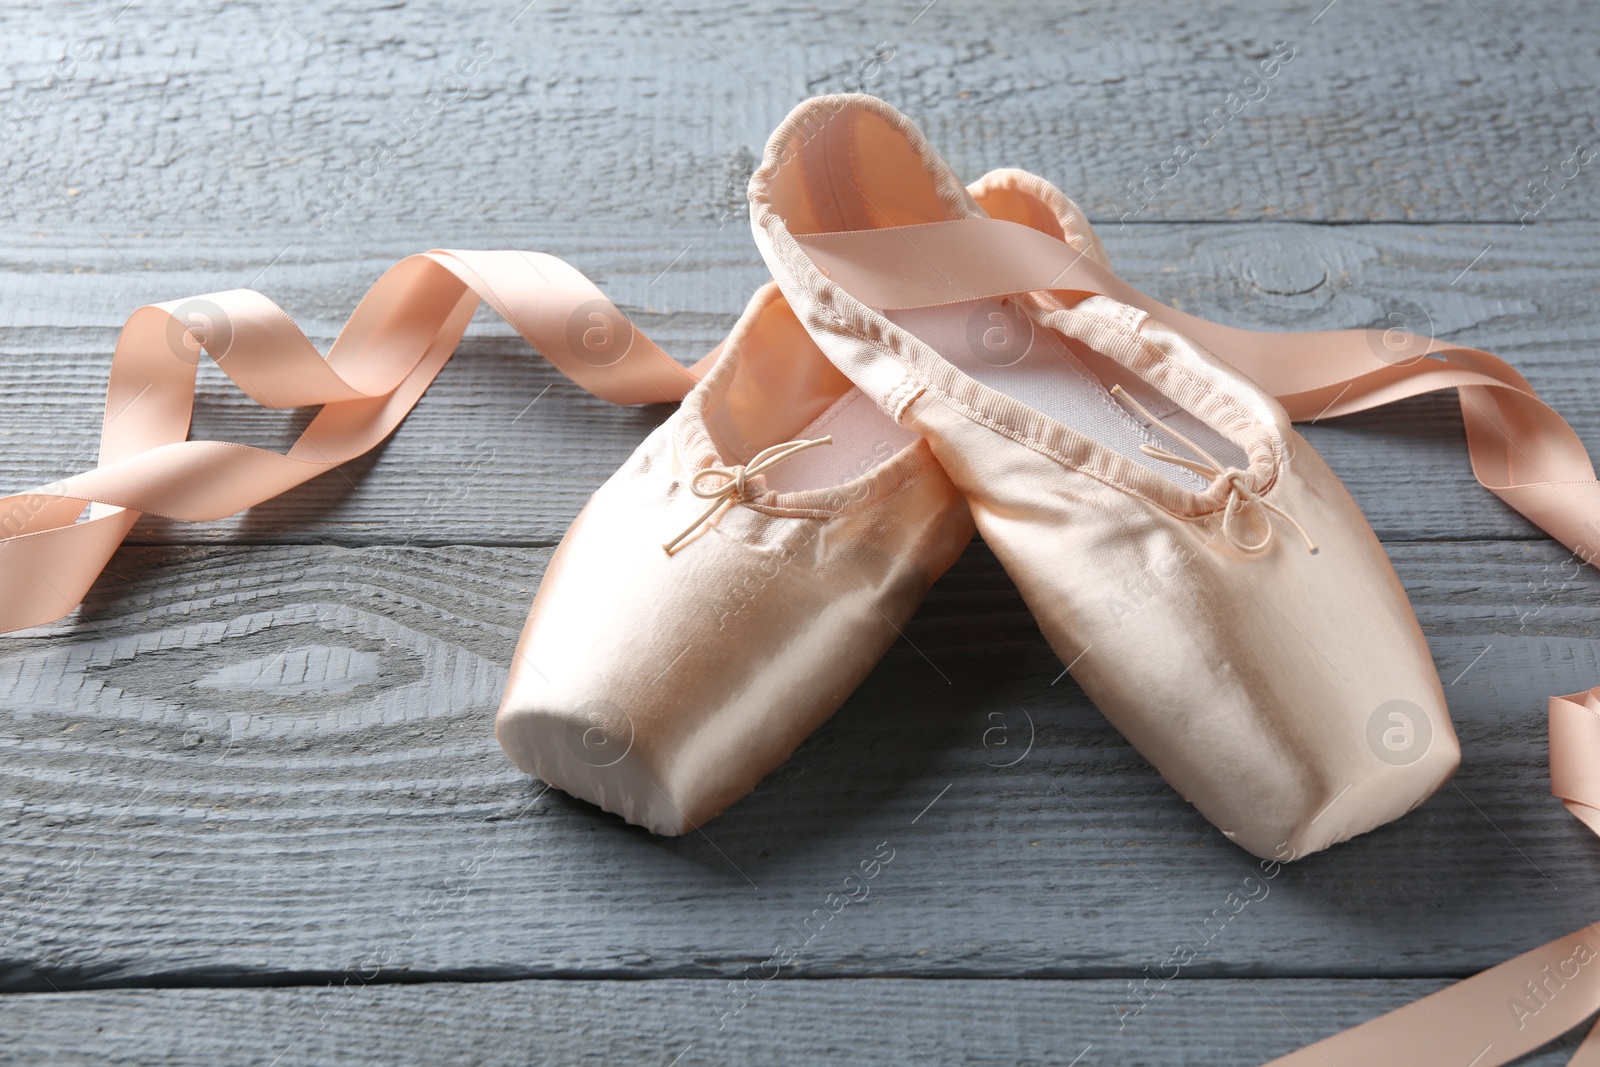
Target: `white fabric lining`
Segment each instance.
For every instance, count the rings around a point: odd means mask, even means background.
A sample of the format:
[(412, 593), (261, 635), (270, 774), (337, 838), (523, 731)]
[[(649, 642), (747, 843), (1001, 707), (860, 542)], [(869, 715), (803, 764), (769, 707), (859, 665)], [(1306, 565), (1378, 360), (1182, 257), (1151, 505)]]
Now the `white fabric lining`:
[[(1099, 377), (1074, 356), (1058, 334), (1037, 324), (1010, 300), (992, 299), (928, 308), (884, 311), (887, 318), (922, 340), (963, 373), (1191, 491), (1203, 491), (1209, 483), (1197, 473), (1147, 456), (1138, 448), (1143, 442), (1184, 454), (1188, 450), (1159, 427), (1149, 427), (1141, 416), (1119, 403)], [(1165, 421), (1201, 445), (1226, 466), (1248, 466), (1244, 450), (1166, 396), (1146, 384), (1136, 390), (1138, 399)]]
[(919, 435), (890, 419), (861, 391), (851, 388), (810, 424), (794, 435), (795, 439), (833, 436), (832, 445), (807, 449), (764, 473), (767, 487), (779, 492), (791, 492), (839, 486), (865, 475), (916, 441)]

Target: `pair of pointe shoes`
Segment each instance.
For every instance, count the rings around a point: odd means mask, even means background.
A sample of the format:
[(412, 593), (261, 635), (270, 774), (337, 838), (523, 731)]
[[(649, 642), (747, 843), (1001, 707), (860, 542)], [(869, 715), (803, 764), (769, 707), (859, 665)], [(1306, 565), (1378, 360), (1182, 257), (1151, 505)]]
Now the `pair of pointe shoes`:
[(654, 832), (676, 835), (706, 822), (750, 790), (849, 697), (977, 529), (1016, 582), (1052, 648), (1103, 712), (1176, 789), (1237, 844), (1264, 858), (1300, 857), (1399, 817), (1444, 784), (1460, 754), (1427, 645), (1390, 563), (1353, 500), (1272, 397), (1212, 353), (1128, 303), (1044, 287), (1008, 293), (1004, 280), (1023, 251), (998, 247), (968, 221), (1000, 218), (1029, 228), (1022, 241), (1110, 270), (1102, 247), (1077, 206), (1039, 177), (1001, 170), (965, 189), (904, 115), (868, 96), (808, 100), (777, 130), (751, 183), (752, 226), (776, 282), (758, 290), (705, 378), (588, 503), (552, 558), (524, 629), (496, 732), (521, 768)]

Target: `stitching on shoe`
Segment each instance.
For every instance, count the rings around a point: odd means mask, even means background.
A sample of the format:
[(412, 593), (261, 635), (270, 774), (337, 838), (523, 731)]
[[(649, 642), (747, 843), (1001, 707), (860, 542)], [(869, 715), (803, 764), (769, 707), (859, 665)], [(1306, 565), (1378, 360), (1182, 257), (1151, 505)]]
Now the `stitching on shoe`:
[(897, 424), (904, 425), (904, 416), (911, 403), (924, 391), (925, 386), (908, 374), (890, 393), (886, 399), (889, 407), (891, 416)]
[[(1105, 470), (1096, 462), (1080, 462), (1072, 459), (1033, 434), (996, 421), (902, 365), (906, 378), (888, 395), (890, 400), (903, 386), (914, 386), (917, 393), (926, 391), (963, 416), (1054, 461), (1068, 471), (1075, 472), (1113, 488), (1180, 520), (1198, 520), (1220, 513), (1226, 506), (1225, 499), (1202, 511), (1178, 511), (1151, 497), (1144, 489), (1135, 487)], [(847, 321), (832, 304), (818, 301), (820, 313), (856, 341), (869, 344), (881, 344), (903, 357), (910, 358), (902, 349), (899, 338), (887, 333), (874, 339), (866, 325)], [(1276, 484), (1281, 466), (1281, 456), (1276, 439), (1268, 443), (1274, 459), (1271, 471), (1258, 492), (1265, 494)], [(1201, 388), (1208, 385), (1177, 364), (1168, 361), (1163, 364), (1182, 377), (1190, 384)], [(1138, 333), (1130, 336), (1149, 354), (1160, 355), (1154, 343)], [(1230, 396), (1221, 400), (1248, 421), (1249, 415), (1235, 405)], [(824, 278), (824, 289), (849, 296), (835, 283)], [(1199, 500), (1215, 488), (1213, 484), (1203, 493), (1188, 492), (1190, 499)], [(1009, 403), (1021, 404), (1012, 397), (993, 391)], [(1105, 317), (1095, 316), (1097, 323), (1106, 323)]]
[[(903, 366), (905, 377), (885, 399), (893, 403), (896, 393), (909, 385), (915, 389), (913, 397), (925, 391), (965, 417), (986, 427), (1053, 460), (1069, 471), (1080, 473), (1180, 518), (1188, 517), (1149, 498), (1146, 494), (1103, 470), (1096, 464), (1078, 463), (1032, 434), (998, 422)], [(831, 304), (817, 301), (821, 314), (857, 342), (882, 345), (903, 356), (897, 337), (890, 335), (872, 338), (870, 329), (846, 320)], [(1208, 515), (1221, 510), (1225, 502), (1219, 502), (1216, 508), (1195, 514)], [(830, 290), (845, 291), (830, 281), (825, 281), (824, 286)], [(1012, 398), (996, 393), (1009, 402), (1018, 403)], [(1203, 495), (1190, 493), (1193, 498)]]
[[(853, 499), (845, 499), (834, 509), (795, 507), (763, 502), (761, 497), (739, 502), (742, 507), (771, 517), (828, 520), (851, 516), (886, 503), (890, 499), (937, 472), (943, 473), (924, 440), (907, 446), (867, 475), (845, 485), (863, 484), (867, 491)], [(848, 496), (840, 485), (829, 489), (813, 491)], [(889, 468), (899, 465), (907, 468), (887, 476)], [(925, 455), (913, 456), (906, 454), (919, 449), (925, 450)]]
[[(1140, 347), (1144, 354), (1151, 357), (1193, 389), (1211, 396), (1215, 402), (1244, 422), (1259, 422), (1232, 394), (1214, 392), (1211, 384), (1182, 364), (1163, 357), (1160, 347), (1139, 328), (1150, 316), (1126, 304), (1122, 307), (1137, 311), (1141, 317), (1136, 326), (1121, 321), (1122, 316), (1104, 312), (1102, 304), (1081, 313), (1085, 316), (1097, 321), (1110, 329), (1117, 330)], [(1282, 461), (1282, 440), (1280, 435), (1270, 432), (1265, 435), (1273, 461), (1273, 468), (1267, 484), (1276, 480), (1277, 470)]]

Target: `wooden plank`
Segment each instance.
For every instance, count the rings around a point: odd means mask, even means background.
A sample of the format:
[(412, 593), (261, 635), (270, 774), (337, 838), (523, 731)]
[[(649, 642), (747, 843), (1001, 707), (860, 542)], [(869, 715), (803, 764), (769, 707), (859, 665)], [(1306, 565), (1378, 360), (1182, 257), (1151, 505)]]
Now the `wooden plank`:
[[(1107, 234), (1112, 254), (1129, 280), (1191, 311), (1235, 323), (1293, 330), (1386, 324), (1397, 313), (1440, 336), (1487, 348), (1514, 362), (1587, 439), (1600, 442), (1600, 399), (1591, 366), (1600, 335), (1593, 280), (1600, 268), (1600, 224), (1574, 224), (1505, 238), (1484, 227), (1156, 225)], [(553, 371), (499, 320), (486, 318), (397, 434), (378, 451), (233, 520), (194, 526), (148, 522), (134, 537), (146, 543), (268, 542), (552, 544), (589, 496), (668, 409), (616, 409), (587, 396)], [(76, 238), (59, 245), (12, 233), (0, 283), (12, 297), (0, 311), (0, 390), (10, 399), (10, 417), (0, 431), (0, 484), (18, 490), (45, 483), (90, 463), (103, 413), (105, 372), (118, 327), (137, 304), (248, 284), (253, 276), (325, 346), (367, 286), (387, 266), (422, 246), (409, 239), (298, 247), (287, 232), (218, 244), (196, 263), (193, 240), (117, 239), (141, 272), (131, 272), (119, 253)], [(1473, 481), (1455, 399), (1441, 395), (1307, 429), (1384, 537), (1398, 539), (1519, 538), (1538, 532)], [(557, 251), (593, 273), (654, 337), (683, 359), (698, 356), (720, 339), (764, 274), (747, 234), (682, 222), (641, 235), (608, 238), (529, 227), (508, 235), (520, 245)], [(207, 363), (195, 434), (286, 448), (307, 415), (258, 409)], [(501, 246), (506, 240), (471, 220), (457, 244)], [(1462, 273), (1489, 241), (1502, 241), (1471, 270)], [(57, 274), (62, 262), (83, 273)]]
[[(1438, 981), (1347, 980), (1177, 980), (1168, 983), (1120, 1030), (1118, 1010), (1129, 1002), (1128, 981), (948, 980), (771, 981), (757, 984), (746, 1008), (724, 1022), (726, 983), (688, 980), (443, 983), (397, 986), (330, 985), (277, 989), (187, 989), (58, 994), (9, 998), (4, 1062), (66, 1064), (116, 1062), (179, 1065), (254, 1062), (368, 1064), (410, 1063), (423, 1048), (429, 1062), (521, 1067), (546, 1064), (784, 1064), (845, 1061), (916, 1065), (932, 1063), (1083, 1064), (1153, 1067), (1256, 1064), (1434, 991)], [(1557, 1067), (1571, 1055), (1581, 1031), (1520, 1062), (1523, 1067)]]
[[(1579, 0), (1523, 9), (1504, 4), (1343, 4), (1191, 5), (1177, 11), (1154, 0), (1077, 10), (1049, 5), (931, 5), (847, 0), (755, 10), (733, 0), (703, 0), (656, 9), (622, 3), (520, 6), (481, 0), (437, 10), (364, 3), (328, 9), (309, 0), (212, 8), (37, 2), (8, 13), (0, 103), (8, 145), (6, 218), (114, 230), (201, 234), (273, 223), (309, 226), (329, 212), (329, 230), (360, 235), (377, 226), (427, 233), (458, 209), (460, 188), (499, 224), (532, 216), (616, 230), (669, 217), (712, 218), (737, 206), (741, 183), (771, 130), (795, 102), (810, 93), (864, 87), (911, 111), (964, 173), (1013, 164), (1058, 174), (1104, 219), (1131, 210), (1128, 186), (1153, 173), (1152, 202), (1138, 218), (1447, 221), (1515, 222), (1529, 209), (1525, 185), (1566, 169), (1535, 221), (1595, 220), (1600, 204), (1591, 168), (1575, 163), (1575, 148), (1596, 138), (1587, 91), (1600, 32)], [(1265, 80), (1260, 65), (1286, 40), (1294, 57)], [(239, 63), (238, 42), (250, 41), (255, 63)]]
[(815, 939), (795, 969), (800, 975), (1110, 977), (1162, 961), (1176, 940), (1204, 938), (1191, 976), (1461, 977), (1587, 923), (1596, 840), (1548, 794), (1544, 698), (1600, 679), (1600, 636), (1592, 607), (1600, 579), (1545, 543), (1396, 544), (1390, 547), (1432, 644), (1467, 756), (1457, 782), (1400, 822), (1282, 871), (1263, 900), (1216, 931), (1206, 921), (1257, 866), (1185, 805), (1103, 721), (1061, 671), (990, 554), (976, 547), (940, 585), (895, 648), (840, 714), (751, 796), (696, 835), (658, 839), (523, 777), (501, 755), (489, 728), (513, 642), (548, 549), (139, 548), (122, 552), (80, 622), (9, 641), (0, 657), (0, 836), (5, 841), (0, 988), (43, 991), (98, 984), (296, 982), (360, 968), (390, 975), (464, 973), (485, 977), (729, 977), (761, 961), (885, 842), (895, 855), (849, 920)]
[[(1600, 677), (1594, 577), (1474, 484), (1448, 397), (1307, 430), (1383, 533), (1427, 631), (1467, 753), (1457, 782), (1402, 822), (1281, 872), (1267, 897), (1225, 922), (1215, 911), (1256, 867), (1176, 798), (1071, 686), (987, 550), (975, 545), (849, 705), (752, 796), (696, 836), (658, 840), (519, 775), (494, 745), (489, 726), (524, 610), (553, 544), (588, 494), (668, 410), (618, 411), (581, 395), (487, 319), (414, 417), (376, 454), (232, 521), (190, 528), (144, 523), (80, 616), (0, 643), (0, 991), (7, 992), (0, 1061), (316, 1061), (563, 1062), (796, 1062), (860, 1056), (900, 1061), (1257, 1063), (1584, 924), (1598, 845), (1547, 793), (1543, 699)], [(325, 345), (378, 271), (426, 245), (542, 248), (575, 260), (681, 358), (720, 338), (762, 273), (741, 216), (742, 183), (771, 126), (803, 94), (861, 85), (910, 110), (963, 174), (1020, 164), (1056, 180), (1093, 213), (1126, 277), (1190, 310), (1236, 323), (1302, 328), (1404, 323), (1504, 353), (1593, 441), (1600, 437), (1592, 364), (1599, 197), (1590, 163), (1535, 202), (1526, 189), (1599, 137), (1584, 95), (1600, 26), (1576, 0), (1513, 13), (1490, 5), (1084, 6), (823, 3), (753, 11), (730, 0), (688, 0), (657, 10), (622, 4), (321, 7), (302, 0), (201, 9), (74, 1), (10, 8), (0, 46), (0, 125), (8, 196), (0, 208), (1, 487), (24, 489), (89, 463), (114, 331), (137, 304), (247, 284), (275, 296)], [(253, 411), (207, 368), (196, 433), (283, 447), (307, 415)], [(800, 939), (797, 964), (720, 1029), (729, 982)], [(1214, 137), (1198, 129), (1282, 39), (1296, 54)], [(1184, 940), (1198, 959), (1124, 1028), (1130, 984)], [(812, 931), (829, 893), (887, 847), (869, 897)], [(1127, 191), (1182, 143), (1201, 148), (1141, 206)], [(475, 60), (460, 95), (444, 79)]]

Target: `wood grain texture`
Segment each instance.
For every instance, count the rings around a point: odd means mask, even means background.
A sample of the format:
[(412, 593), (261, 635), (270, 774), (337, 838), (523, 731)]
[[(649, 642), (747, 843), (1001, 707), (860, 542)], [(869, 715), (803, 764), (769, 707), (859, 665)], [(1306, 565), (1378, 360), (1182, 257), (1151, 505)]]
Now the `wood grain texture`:
[[(1600, 385), (1591, 371), (1600, 342), (1600, 223), (1527, 231), (1462, 272), (1499, 235), (1492, 227), (1152, 225), (1106, 230), (1111, 255), (1130, 282), (1191, 312), (1234, 324), (1288, 330), (1389, 325), (1393, 314), (1424, 332), (1496, 352), (1516, 365), (1587, 440), (1600, 441)], [(231, 520), (193, 525), (148, 521), (133, 537), (143, 542), (554, 544), (595, 488), (669, 410), (612, 408), (569, 384), (497, 318), (485, 312), (459, 353), (395, 435), (371, 454)], [(197, 265), (191, 242), (145, 237), (131, 246), (143, 273), (133, 274), (117, 253), (78, 240), (66, 254), (84, 273), (52, 274), (53, 251), (18, 235), (0, 266), (0, 283), (16, 298), (0, 308), (0, 392), (11, 399), (12, 416), (0, 431), (0, 484), (21, 491), (91, 465), (104, 408), (104, 383), (117, 329), (136, 305), (256, 282), (326, 348), (366, 287), (388, 266), (422, 246), (414, 242), (364, 243), (357, 253), (326, 245), (285, 250), (288, 237), (216, 247)], [(1454, 394), (1436, 394), (1385, 410), (1306, 427), (1308, 437), (1345, 481), (1381, 536), (1394, 539), (1515, 538), (1543, 536), (1473, 480)], [(652, 336), (682, 359), (696, 358), (720, 340), (765, 274), (747, 235), (687, 223), (649, 234), (598, 241), (590, 235), (516, 232), (516, 244), (559, 253), (590, 273)], [(247, 399), (207, 361), (194, 434), (286, 449), (308, 415), (264, 410)], [(461, 246), (505, 244), (479, 222), (465, 220), (448, 242)]]
[[(1306, 430), (1382, 534), (1426, 630), (1466, 752), (1457, 781), (1404, 820), (1281, 872), (1267, 897), (1223, 923), (1215, 911), (1256, 867), (1172, 793), (1071, 685), (987, 549), (975, 545), (840, 714), (703, 835), (658, 839), (516, 773), (489, 728), (525, 609), (551, 549), (585, 499), (668, 410), (610, 408), (572, 387), (487, 316), (403, 428), (372, 454), (230, 521), (196, 526), (143, 522), (78, 616), (0, 642), (0, 1062), (527, 1063), (1073, 1062), (1258, 1063), (1591, 921), (1599, 843), (1548, 797), (1544, 699), (1600, 681), (1600, 581), (1474, 483), (1453, 398), (1441, 395)], [(1593, 99), (1600, 21), (1585, 3), (1120, 3), (584, 3), (471, 0), (446, 6), (241, 0), (183, 5), (29, 1), (0, 12), (0, 398), (0, 490), (22, 490), (91, 465), (115, 331), (137, 305), (245, 285), (276, 298), (324, 348), (381, 270), (425, 247), (526, 247), (570, 258), (680, 359), (719, 341), (764, 272), (748, 238), (742, 188), (772, 126), (805, 94), (863, 87), (908, 110), (967, 178), (1007, 164), (1040, 171), (1088, 208), (1125, 278), (1184, 309), (1227, 322), (1283, 329), (1403, 325), (1501, 353), (1592, 441), (1600, 441), (1600, 168), (1568, 162), (1600, 139)], [(195, 434), (284, 448), (309, 415), (257, 410), (205, 366)], [(1183, 940), (1197, 961), (1122, 1030), (1130, 985)], [(895, 850), (864, 900), (810, 933), (827, 896), (885, 841)], [(796, 938), (798, 961), (719, 1031), (736, 980)], [(1295, 48), (1262, 97), (1225, 111), (1280, 40)]]
[[(719, 1030), (723, 983), (702, 981), (461, 983), (397, 986), (340, 985), (281, 989), (197, 989), (28, 996), (9, 999), (0, 1064), (219, 1064), (386, 1064), (412, 1062), (479, 1067), (639, 1063), (667, 1065), (836, 1063), (1044, 1065), (1115, 1064), (1119, 1067), (1219, 1067), (1260, 1062), (1435, 990), (1439, 982), (1368, 980), (1235, 981), (1179, 979), (1170, 983), (1121, 1030), (1116, 1009), (1129, 1000), (1126, 981), (925, 981), (898, 979), (767, 982), (739, 1015)], [(1572, 1034), (1518, 1066), (1553, 1067), (1565, 1063), (1577, 1040)]]
[[(8, 136), (4, 216), (30, 225), (203, 235), (275, 225), (310, 227), (326, 212), (330, 234), (364, 236), (375, 226), (425, 233), (469, 198), (498, 224), (533, 215), (608, 231), (737, 211), (743, 180), (771, 130), (797, 100), (813, 93), (865, 87), (913, 113), (963, 174), (1011, 164), (1058, 176), (1099, 218), (1118, 218), (1131, 184), (1188, 145), (1196, 156), (1163, 183), (1139, 218), (1352, 220), (1516, 222), (1526, 210), (1524, 189), (1595, 138), (1595, 53), (1600, 33), (1582, 0), (1537, 5), (1341, 2), (1317, 18), (1323, 3), (1054, 5), (828, 1), (803, 7), (700, 0), (671, 5), (469, 2), (443, 8), (363, 2), (329, 7), (309, 1), (134, 6), (100, 0), (36, 2), (8, 10), (0, 98)], [(1600, 201), (1591, 163), (1549, 194), (1538, 223), (1597, 218)], [(1275, 77), (1250, 85), (1278, 41), (1296, 51)]]
[(5, 927), (0, 986), (21, 990), (181, 981), (317, 981), (347, 972), (490, 977), (734, 976), (765, 959), (883, 841), (896, 852), (864, 904), (810, 943), (794, 971), (809, 976), (1127, 977), (1164, 958), (1174, 940), (1203, 941), (1191, 975), (1460, 977), (1590, 921), (1588, 883), (1600, 845), (1547, 794), (1544, 699), (1600, 680), (1600, 630), (1591, 607), (1600, 579), (1544, 543), (1399, 544), (1392, 549), (1445, 681), (1466, 757), (1456, 783), (1400, 822), (1283, 870), (1262, 902), (1219, 929), (1206, 920), (1257, 866), (1170, 791), (1066, 679), (991, 555), (978, 546), (940, 583), (899, 644), (835, 718), (750, 796), (696, 835), (658, 839), (521, 776), (495, 746), (489, 725), (519, 624), (548, 549), (145, 548), (125, 550), (79, 622), (11, 641), (0, 661)]

